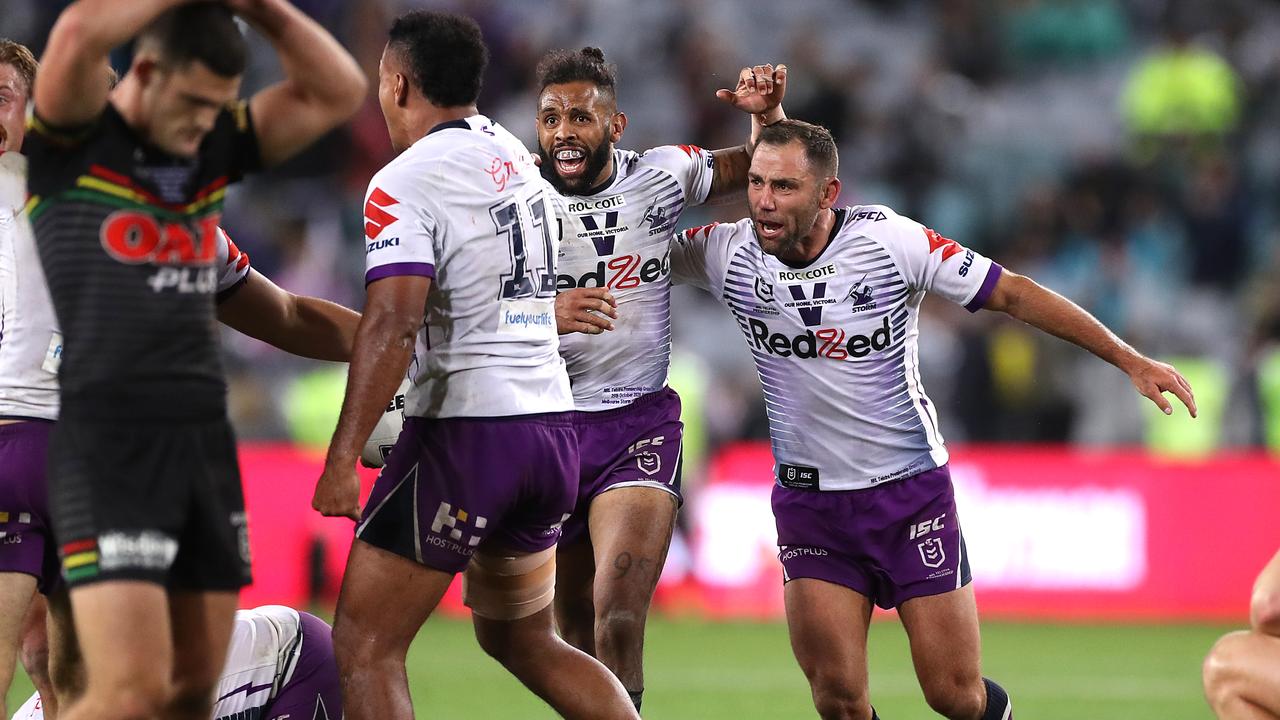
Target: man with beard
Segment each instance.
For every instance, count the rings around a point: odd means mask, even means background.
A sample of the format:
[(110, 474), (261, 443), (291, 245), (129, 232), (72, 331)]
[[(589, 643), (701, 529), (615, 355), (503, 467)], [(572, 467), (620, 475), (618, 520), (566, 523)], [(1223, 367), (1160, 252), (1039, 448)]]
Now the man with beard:
[[(679, 396), (666, 385), (670, 354), (670, 245), (683, 209), (745, 186), (751, 144), (709, 152), (693, 145), (663, 146), (641, 153), (616, 149), (628, 122), (617, 106), (615, 70), (596, 47), (578, 51), (554, 50), (540, 61), (537, 72), (540, 91), (537, 119), (542, 173), (563, 196), (561, 212), (564, 230), (557, 272), (559, 328), (566, 333), (559, 342), (573, 389), (581, 480), (576, 505), (565, 527), (557, 559), (557, 622), (567, 641), (599, 658), (622, 681), (638, 710), (642, 700), (644, 627), (651, 599), (664, 564), (680, 500), (681, 421)], [(762, 125), (781, 120), (787, 69), (765, 65), (742, 69), (736, 90), (719, 90), (718, 98), (751, 115), (753, 137)]]
[[(286, 161), (355, 112), (367, 86), (356, 63), (324, 29), (285, 0), (228, 0), (220, 2), (78, 0), (63, 11), (52, 30), (34, 89), (34, 116), (24, 149), (30, 158), (28, 211), (63, 341), (59, 358), (60, 411), (49, 441), (49, 500), (87, 677), (86, 693), (63, 712), (67, 718), (161, 717), (206, 720), (229, 638), (239, 589), (250, 580), (246, 518), (214, 327), (219, 219), (228, 186), (250, 172)], [(275, 49), (286, 77), (243, 101), (237, 99), (248, 52), (234, 15), (254, 24)], [(132, 66), (112, 90), (104, 71), (110, 51), (134, 39)]]
[(772, 498), (785, 583), (785, 605), (793, 651), (811, 686), (814, 704), (824, 720), (876, 718), (868, 697), (866, 635), (873, 604), (897, 610), (908, 635), (917, 676), (930, 707), (951, 720), (1010, 720), (1013, 708), (1004, 689), (981, 675), (978, 622), (967, 557), (936, 414), (921, 385), (918, 371), (917, 314), (925, 292), (934, 292), (971, 310), (996, 309), (1088, 350), (1126, 372), (1138, 390), (1169, 414), (1173, 409), (1161, 393), (1171, 391), (1196, 415), (1191, 389), (1173, 367), (1142, 356), (1072, 302), (883, 206), (834, 207), (840, 190), (835, 143), (824, 128), (789, 119), (764, 129), (750, 168), (748, 186), (749, 219), (684, 231), (671, 255), (674, 278), (709, 291), (729, 308), (743, 332), (765, 390), (777, 482)]
[[(312, 501), (322, 514), (358, 519), (335, 616), (334, 636), (348, 719), (394, 720), (414, 717), (404, 662), (410, 644), (457, 574), (464, 571), (463, 592), (480, 646), (565, 718), (638, 718), (618, 681), (601, 664), (556, 636), (553, 614), (555, 546), (577, 490), (577, 443), (571, 424), (572, 396), (557, 345), (554, 305), (557, 235), (551, 188), (536, 171), (533, 157), (514, 136), (475, 107), (489, 53), (474, 20), (453, 14), (415, 10), (394, 20), (380, 63), (378, 95), (396, 157), (371, 179), (365, 205), (367, 303), (357, 336), (341, 415)], [(361, 515), (356, 461), (363, 445), (407, 372), (413, 381), (405, 397), (405, 424)]]

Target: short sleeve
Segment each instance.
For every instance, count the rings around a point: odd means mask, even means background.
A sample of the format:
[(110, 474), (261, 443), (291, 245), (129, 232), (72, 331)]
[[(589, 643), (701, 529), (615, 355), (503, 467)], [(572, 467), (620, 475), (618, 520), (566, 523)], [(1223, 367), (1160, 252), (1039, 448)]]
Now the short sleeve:
[(214, 131), (221, 133), (226, 153), (225, 159), (229, 164), (227, 171), (230, 182), (236, 182), (248, 174), (256, 172), (262, 169), (261, 151), (247, 100), (236, 100), (229, 104), (220, 116)]
[(688, 229), (678, 234), (672, 248), (672, 279), (674, 283), (692, 285), (717, 295), (722, 286), (738, 225), (714, 223), (709, 225)]
[(434, 278), (436, 274), (436, 255), (435, 244), (436, 222), (427, 209), (405, 199), (411, 197), (408, 185), (393, 175), (383, 172), (376, 176), (369, 186), (364, 207), (364, 222), (366, 253), (365, 285), (388, 277), (410, 275)]
[(215, 264), (218, 274), (218, 281), (216, 291), (216, 301), (220, 304), (240, 289), (247, 280), (251, 268), (249, 256), (238, 248), (230, 237), (220, 226), (216, 231), (216, 237), (217, 245), (215, 257)]
[(672, 175), (679, 183), (685, 195), (687, 205), (696, 205), (704, 203), (709, 195), (714, 173), (714, 158), (711, 152), (694, 145), (673, 145), (654, 148), (644, 153), (641, 157), (645, 164), (662, 170)]
[(901, 265), (908, 284), (914, 289), (935, 293), (974, 312), (982, 308), (990, 297), (1003, 268), (999, 264), (915, 221), (897, 214), (884, 206), (864, 206), (856, 217), (865, 217), (868, 209), (873, 213), (883, 213), (884, 220), (875, 222), (868, 233), (884, 242)]

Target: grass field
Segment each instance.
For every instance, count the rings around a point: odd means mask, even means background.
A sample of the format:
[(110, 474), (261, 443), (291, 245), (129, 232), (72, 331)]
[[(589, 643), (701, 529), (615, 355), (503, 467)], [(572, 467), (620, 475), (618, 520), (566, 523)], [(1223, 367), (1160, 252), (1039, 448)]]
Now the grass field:
[[(1132, 626), (1039, 625), (988, 622), (983, 625), (985, 671), (1012, 692), (1018, 720), (1204, 720), (1212, 717), (1200, 692), (1200, 662), (1216, 637), (1230, 628), (1198, 625)], [(791, 657), (784, 625), (769, 623), (712, 623), (684, 620), (652, 620), (648, 636), (645, 717), (663, 720), (735, 720), (815, 717), (803, 677)], [(468, 622), (434, 619), (424, 628), (410, 654), (409, 667), (419, 717), (453, 717), (471, 720), (543, 720), (557, 717), (477, 648)], [(878, 622), (872, 628), (870, 648), (872, 699), (884, 720), (923, 720), (934, 717), (923, 702), (911, 666), (904, 633), (896, 622)], [(32, 691), (21, 671), (9, 696), (11, 712)]]

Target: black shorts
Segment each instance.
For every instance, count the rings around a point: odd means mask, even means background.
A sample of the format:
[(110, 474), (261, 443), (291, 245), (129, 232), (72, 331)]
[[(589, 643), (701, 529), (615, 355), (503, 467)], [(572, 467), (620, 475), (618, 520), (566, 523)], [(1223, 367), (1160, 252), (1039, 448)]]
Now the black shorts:
[(183, 422), (133, 421), (102, 422), (64, 418), (55, 425), (49, 449), (50, 502), (64, 577), (71, 587), (97, 581), (125, 579), (151, 581), (175, 589), (202, 591), (235, 591), (251, 582), (248, 536), (240, 476), (233, 434), (226, 420)]

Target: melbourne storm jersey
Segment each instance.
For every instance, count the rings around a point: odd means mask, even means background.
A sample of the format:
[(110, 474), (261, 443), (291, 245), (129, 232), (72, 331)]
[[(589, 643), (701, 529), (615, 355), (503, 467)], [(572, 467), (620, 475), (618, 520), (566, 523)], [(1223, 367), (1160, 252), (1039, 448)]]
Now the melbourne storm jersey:
[(104, 419), (205, 419), (225, 415), (225, 392), (214, 325), (214, 299), (218, 279), (216, 230), (227, 186), (258, 166), (261, 159), (246, 103), (238, 102), (222, 112), (194, 159), (178, 158), (158, 150), (134, 132), (110, 103), (94, 124), (71, 131), (49, 128), (36, 118), (24, 144), (30, 159), (28, 210), (63, 340), (61, 369), (62, 415)]
[(859, 489), (924, 472), (944, 464), (948, 459), (933, 407), (920, 382), (917, 344), (919, 307), (925, 292), (934, 292), (975, 312), (987, 302), (1002, 270), (998, 264), (883, 206), (868, 205), (838, 209), (829, 243), (816, 259), (802, 267), (792, 267), (759, 249), (751, 220), (692, 229), (681, 234), (673, 251), (672, 266), (675, 280), (699, 286), (720, 299), (735, 316), (756, 362), (765, 397), (778, 482), (788, 487), (822, 490)]
[(568, 381), (558, 347), (554, 314), (555, 262), (559, 236), (551, 186), (543, 179), (525, 147), (505, 129), (482, 115), (440, 124), (373, 176), (365, 203), (366, 284), (391, 276), (414, 275), (434, 278), (427, 300), (425, 326), (418, 332), (404, 415), (429, 418), (506, 416), (573, 410)]
[[(262, 606), (254, 609), (237, 611), (224, 668), (218, 683), (213, 715), (214, 720), (236, 720), (261, 718), (261, 713), (276, 697), (282, 686), (289, 681), (301, 652), (302, 637), (298, 612), (285, 606)], [(43, 720), (44, 716), (41, 700), (38, 694), (32, 696), (14, 716), (12, 720)], [(313, 720), (309, 717), (297, 720)]]
[(58, 411), (57, 371), (61, 356), (62, 342), (37, 254), (34, 237), (25, 214), (27, 170), (25, 157), (15, 152), (0, 153), (0, 417), (54, 420)]
[(595, 411), (624, 405), (641, 396), (662, 389), (667, 379), (670, 351), (670, 249), (677, 222), (685, 207), (705, 202), (712, 183), (714, 159), (711, 153), (691, 145), (657, 147), (642, 154), (620, 150), (614, 150), (615, 175), (604, 188), (588, 196), (563, 196), (561, 210), (564, 232), (559, 259), (557, 288), (561, 291), (579, 287), (607, 287), (619, 303), (613, 331), (594, 336), (578, 333), (562, 336), (559, 343), (571, 381), (576, 410)]

